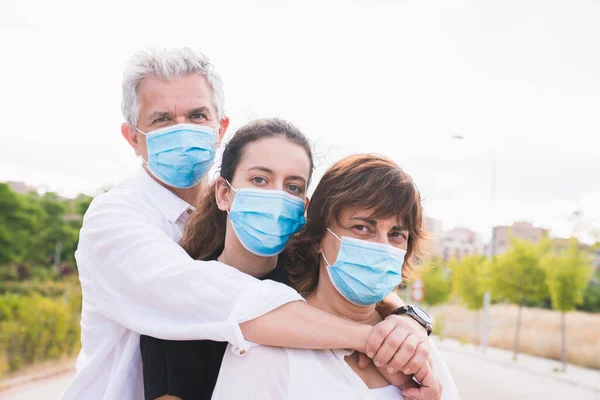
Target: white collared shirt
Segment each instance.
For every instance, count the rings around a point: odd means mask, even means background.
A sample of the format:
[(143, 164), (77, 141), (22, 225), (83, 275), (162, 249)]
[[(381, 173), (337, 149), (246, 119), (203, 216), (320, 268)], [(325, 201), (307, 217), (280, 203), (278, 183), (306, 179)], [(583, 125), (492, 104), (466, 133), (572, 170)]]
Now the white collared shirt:
[(145, 170), (141, 169), (136, 175), (94, 199), (85, 215), (76, 257), (83, 294), (81, 326), (82, 349), (78, 357), (76, 377), (63, 395), (63, 400), (86, 400), (143, 399), (142, 369), (138, 337), (142, 334), (164, 339), (179, 340), (197, 340), (206, 339), (230, 342), (236, 354), (244, 354), (253, 344), (244, 339), (239, 324), (262, 315), (289, 302), (303, 300), (296, 291), (284, 285), (271, 281), (260, 281), (233, 268), (215, 261), (195, 261), (178, 245), (185, 222), (193, 210), (191, 206), (155, 181)]

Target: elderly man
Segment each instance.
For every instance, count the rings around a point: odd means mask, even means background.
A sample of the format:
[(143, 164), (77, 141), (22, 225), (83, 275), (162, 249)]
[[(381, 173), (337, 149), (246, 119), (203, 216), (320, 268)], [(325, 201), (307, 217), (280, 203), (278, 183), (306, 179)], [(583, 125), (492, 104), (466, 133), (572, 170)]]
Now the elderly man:
[[(367, 354), (378, 363), (391, 369), (408, 369), (413, 373), (429, 370), (427, 337), (422, 326), (410, 317), (392, 315), (374, 328), (341, 319), (307, 305), (292, 288), (270, 281), (261, 281), (215, 261), (205, 262), (191, 259), (179, 245), (184, 225), (205, 186), (204, 181), (214, 157), (215, 149), (227, 130), (229, 120), (224, 113), (224, 97), (221, 80), (206, 57), (187, 48), (147, 50), (137, 53), (124, 72), (122, 110), (126, 121), (121, 128), (123, 136), (142, 160), (142, 166), (137, 173), (109, 191), (95, 198), (85, 216), (76, 255), (83, 293), (82, 326), (82, 349), (78, 359), (75, 379), (63, 395), (63, 399), (143, 399), (142, 370), (139, 346), (139, 334), (174, 340), (208, 339), (233, 343), (238, 355), (243, 355), (254, 343), (303, 348), (351, 348)], [(438, 398), (440, 387), (420, 388), (423, 398)], [(307, 326), (320, 326), (320, 331), (306, 331)]]

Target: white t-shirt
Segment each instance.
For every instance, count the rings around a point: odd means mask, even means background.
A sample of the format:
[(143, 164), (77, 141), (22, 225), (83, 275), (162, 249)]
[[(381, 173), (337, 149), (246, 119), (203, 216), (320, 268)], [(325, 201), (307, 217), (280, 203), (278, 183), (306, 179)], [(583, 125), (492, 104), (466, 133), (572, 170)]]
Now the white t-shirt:
[[(257, 346), (244, 357), (238, 357), (230, 350), (231, 344), (226, 351), (212, 400), (252, 400), (285, 399), (294, 400), (369, 399), (373, 400), (402, 399), (401, 392), (397, 387), (386, 387), (378, 389), (369, 389), (359, 376), (354, 372), (344, 359), (352, 351), (340, 350), (308, 350)], [(431, 357), (433, 364), (433, 371), (443, 385), (442, 400), (460, 399), (456, 386), (435, 345), (431, 341)]]

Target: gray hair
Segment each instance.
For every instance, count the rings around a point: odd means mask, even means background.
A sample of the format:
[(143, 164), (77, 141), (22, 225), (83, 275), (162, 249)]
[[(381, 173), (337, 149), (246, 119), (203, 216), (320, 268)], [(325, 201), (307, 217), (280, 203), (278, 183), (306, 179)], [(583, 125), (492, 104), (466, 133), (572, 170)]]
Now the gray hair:
[(224, 93), (220, 76), (215, 72), (213, 66), (205, 55), (194, 51), (187, 47), (181, 48), (150, 48), (136, 52), (125, 69), (123, 76), (122, 91), (122, 102), (121, 106), (123, 115), (126, 121), (133, 126), (137, 126), (139, 115), (139, 103), (137, 97), (137, 92), (140, 84), (145, 78), (154, 76), (165, 79), (172, 79), (195, 74), (199, 74), (205, 77), (213, 93), (213, 104), (217, 113), (217, 123), (224, 117)]

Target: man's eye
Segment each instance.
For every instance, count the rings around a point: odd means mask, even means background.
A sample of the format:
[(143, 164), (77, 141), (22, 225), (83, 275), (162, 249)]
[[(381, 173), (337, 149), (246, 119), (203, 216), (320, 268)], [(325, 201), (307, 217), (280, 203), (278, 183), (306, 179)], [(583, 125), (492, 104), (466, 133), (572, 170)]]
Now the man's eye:
[(154, 123), (152, 124), (157, 123), (165, 122), (169, 119), (166, 117), (161, 117), (156, 119), (152, 122)]
[(206, 116), (200, 113), (195, 113), (195, 114), (190, 115), (191, 119), (207, 119)]

